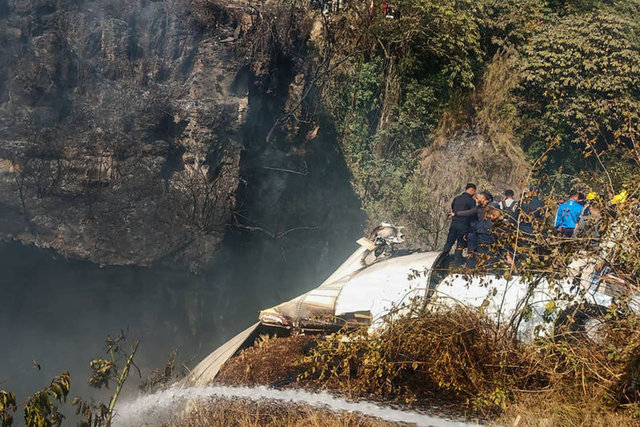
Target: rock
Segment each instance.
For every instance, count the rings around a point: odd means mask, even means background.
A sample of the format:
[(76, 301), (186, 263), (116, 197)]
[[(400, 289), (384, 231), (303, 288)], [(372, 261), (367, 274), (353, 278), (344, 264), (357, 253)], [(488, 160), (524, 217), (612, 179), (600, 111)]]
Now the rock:
[[(305, 252), (290, 242), (297, 233), (302, 241), (318, 240), (320, 227), (331, 228), (335, 218), (349, 219), (354, 234), (360, 233), (361, 213), (331, 127), (296, 118), (304, 106), (310, 72), (302, 58), (313, 22), (302, 10), (292, 15), (289, 4), (268, 2), (261, 11), (241, 0), (94, 0), (10, 0), (0, 11), (0, 160), (0, 225), (0, 238), (13, 238), (103, 265), (148, 265), (161, 262), (200, 270), (214, 256), (230, 223), (241, 222), (240, 229), (265, 229), (272, 238), (264, 245), (295, 246), (295, 256)], [(271, 271), (274, 266), (258, 258), (259, 267)], [(335, 231), (346, 241), (352, 240), (347, 233)], [(232, 212), (237, 209), (241, 212), (232, 222)]]
[(427, 188), (434, 188), (434, 195), (443, 197), (448, 201), (458, 193), (463, 191), (466, 183), (473, 182), (477, 185), (479, 190), (488, 190), (498, 197), (506, 188), (512, 188), (517, 192), (522, 186), (530, 167), (523, 152), (513, 156), (506, 155), (498, 149), (480, 133), (472, 130), (466, 130), (448, 138), (435, 141), (422, 155), (422, 170)]
[(113, 0), (83, 1), (13, 0), (0, 16), (0, 208), (7, 217), (0, 221), (0, 237), (9, 238), (17, 234), (20, 240), (56, 250), (68, 256), (86, 259), (101, 264), (129, 264), (148, 265), (161, 260), (185, 265), (197, 270), (214, 255), (236, 199), (242, 146), (238, 133), (246, 114), (248, 93), (237, 95), (232, 89), (238, 71), (247, 63), (232, 43), (220, 43), (220, 34), (232, 34), (238, 26), (229, 20), (217, 30), (202, 33), (181, 0), (158, 2)]

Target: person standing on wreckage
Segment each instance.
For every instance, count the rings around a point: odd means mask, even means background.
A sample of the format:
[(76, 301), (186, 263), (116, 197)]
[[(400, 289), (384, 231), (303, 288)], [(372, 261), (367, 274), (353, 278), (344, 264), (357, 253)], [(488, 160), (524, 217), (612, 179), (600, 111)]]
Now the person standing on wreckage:
[(452, 203), (452, 212), (451, 223), (446, 242), (443, 250), (446, 254), (450, 252), (454, 244), (456, 244), (456, 251), (454, 255), (454, 263), (460, 266), (464, 264), (463, 259), (463, 249), (467, 247), (466, 239), (473, 218), (456, 216), (455, 214), (462, 211), (467, 211), (476, 207), (476, 201), (473, 199), (476, 192), (476, 185), (472, 183), (468, 183), (465, 188), (465, 192), (455, 198)]
[[(493, 196), (487, 191), (482, 191), (476, 197), (476, 206), (468, 210), (464, 210), (450, 213), (450, 215), (453, 219), (458, 218), (471, 218), (466, 240), (467, 247), (469, 252), (467, 262), (467, 268), (474, 268), (477, 263), (477, 254), (481, 253), (487, 255), (489, 254), (489, 248), (495, 241), (493, 234), (493, 226), (492, 222), (499, 218), (499, 209), (492, 205), (493, 201)], [(489, 210), (494, 211), (491, 218), (485, 218), (486, 214)], [(497, 217), (493, 216), (497, 213)]]
[(591, 202), (589, 206), (589, 214), (581, 216), (576, 228), (573, 236), (577, 243), (581, 244), (582, 248), (576, 255), (576, 257), (568, 266), (568, 272), (570, 277), (573, 281), (574, 285), (579, 285), (583, 288), (589, 288), (593, 276), (601, 270), (603, 266), (599, 266), (598, 251), (604, 230), (604, 225), (602, 215), (602, 208), (596, 194), (591, 192), (588, 197)]

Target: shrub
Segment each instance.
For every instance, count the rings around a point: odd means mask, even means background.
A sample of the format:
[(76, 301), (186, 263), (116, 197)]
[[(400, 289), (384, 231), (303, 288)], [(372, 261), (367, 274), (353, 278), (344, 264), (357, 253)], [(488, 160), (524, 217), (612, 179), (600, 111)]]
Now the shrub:
[(619, 317), (610, 312), (606, 325), (607, 341), (600, 344), (587, 340), (544, 339), (530, 344), (515, 341), (504, 327), (499, 327), (479, 312), (461, 307), (452, 311), (413, 310), (409, 313), (390, 320), (379, 335), (367, 337), (362, 331), (343, 332), (320, 338), (302, 362), (308, 367), (298, 381), (345, 392), (352, 397), (363, 396), (411, 402), (417, 402), (435, 398), (439, 401), (451, 402), (474, 413), (492, 417), (526, 402), (532, 396), (551, 395), (574, 409), (590, 405), (589, 411), (604, 413), (613, 409), (631, 408), (631, 417), (638, 406), (640, 395), (640, 321), (637, 316)]
[(311, 378), (335, 389), (345, 389), (357, 396), (373, 396), (410, 402), (423, 398), (436, 396), (440, 399), (465, 403), (468, 407), (491, 411), (504, 407), (516, 389), (539, 389), (548, 385), (548, 380), (536, 367), (535, 353), (527, 351), (526, 347), (497, 330), (496, 326), (478, 312), (462, 308), (455, 311), (438, 312), (415, 310), (389, 322), (378, 336), (368, 338), (360, 332), (337, 334), (318, 340), (318, 344), (304, 361), (312, 366), (304, 375), (305, 379)]

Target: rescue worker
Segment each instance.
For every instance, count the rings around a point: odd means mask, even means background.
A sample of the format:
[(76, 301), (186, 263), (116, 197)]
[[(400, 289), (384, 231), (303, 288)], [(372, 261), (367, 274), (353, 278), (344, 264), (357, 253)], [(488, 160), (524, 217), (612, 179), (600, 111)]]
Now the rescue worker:
[(521, 206), (522, 211), (526, 213), (531, 215), (535, 219), (542, 219), (544, 212), (544, 208), (545, 204), (540, 198), (540, 190), (537, 188), (530, 188), (527, 193), (528, 201)]
[(539, 198), (540, 192), (538, 188), (530, 188), (526, 194), (527, 201), (521, 205), (519, 218), (520, 224), (519, 223), (520, 229), (527, 237), (532, 237), (534, 230), (534, 223), (543, 220), (545, 203)]
[(586, 289), (590, 287), (593, 280), (598, 277), (603, 267), (600, 263), (598, 251), (601, 243), (603, 228), (602, 210), (598, 201), (590, 203), (590, 214), (581, 216), (573, 235), (582, 245), (582, 249), (577, 253), (575, 258), (568, 266), (568, 273), (574, 284), (582, 288)]
[(451, 206), (452, 210), (452, 220), (445, 245), (443, 250), (446, 254), (450, 252), (454, 244), (456, 244), (456, 252), (454, 256), (454, 261), (461, 264), (463, 256), (462, 252), (466, 246), (466, 236), (473, 218), (471, 216), (465, 217), (454, 216), (456, 213), (469, 210), (475, 207), (476, 203), (473, 197), (476, 192), (476, 186), (472, 183), (468, 183), (465, 188), (465, 192), (455, 198), (454, 199)]
[(601, 236), (602, 220), (601, 209), (598, 203), (591, 203), (588, 215), (582, 215), (574, 231), (574, 237), (585, 241), (583, 247), (590, 249), (596, 249), (600, 242)]
[[(483, 191), (476, 196), (477, 205), (470, 209), (455, 211), (450, 214), (454, 220), (457, 218), (467, 218), (469, 222), (466, 246), (467, 244), (469, 255), (473, 257), (473, 253), (477, 251), (480, 239), (484, 244), (486, 240), (486, 233), (492, 229), (488, 223), (484, 222), (485, 216), (484, 214), (486, 210), (493, 209), (490, 205), (493, 199), (490, 193)], [(476, 261), (471, 261), (467, 260), (467, 265), (470, 269), (474, 267)]]
[(492, 205), (493, 203), (493, 196), (487, 191), (481, 191), (476, 197), (476, 205), (470, 209), (464, 210), (453, 211), (450, 215), (454, 218), (471, 218), (471, 222), (478, 221), (482, 220), (484, 216), (484, 211), (490, 208), (496, 208)]
[(578, 220), (584, 208), (578, 201), (579, 199), (579, 193), (573, 189), (569, 194), (569, 199), (564, 203), (559, 206), (556, 216), (555, 225), (555, 229), (563, 235), (567, 237), (573, 236)]
[(584, 193), (580, 192), (578, 194), (578, 198), (577, 202), (583, 206), (583, 208), (586, 204), (587, 203), (586, 196)]

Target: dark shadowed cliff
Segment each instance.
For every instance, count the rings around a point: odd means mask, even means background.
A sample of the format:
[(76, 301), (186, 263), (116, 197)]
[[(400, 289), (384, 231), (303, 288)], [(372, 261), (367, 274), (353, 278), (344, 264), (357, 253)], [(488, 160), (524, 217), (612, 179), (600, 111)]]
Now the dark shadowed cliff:
[[(232, 2), (223, 7), (179, 1), (140, 1), (2, 0), (0, 4), (0, 236), (55, 249), (64, 254), (104, 264), (148, 264), (160, 260), (185, 264), (197, 270), (210, 258), (221, 241), (237, 201), (236, 191), (241, 180), (241, 152), (247, 150), (249, 165), (267, 149), (266, 137), (287, 103), (295, 102), (305, 78), (286, 54), (267, 47), (263, 50), (274, 57), (256, 59), (237, 40), (257, 22), (252, 11)], [(286, 143), (265, 154), (273, 159), (292, 155)], [(305, 159), (298, 157), (293, 167), (304, 167)], [(283, 183), (267, 186), (277, 193)]]

